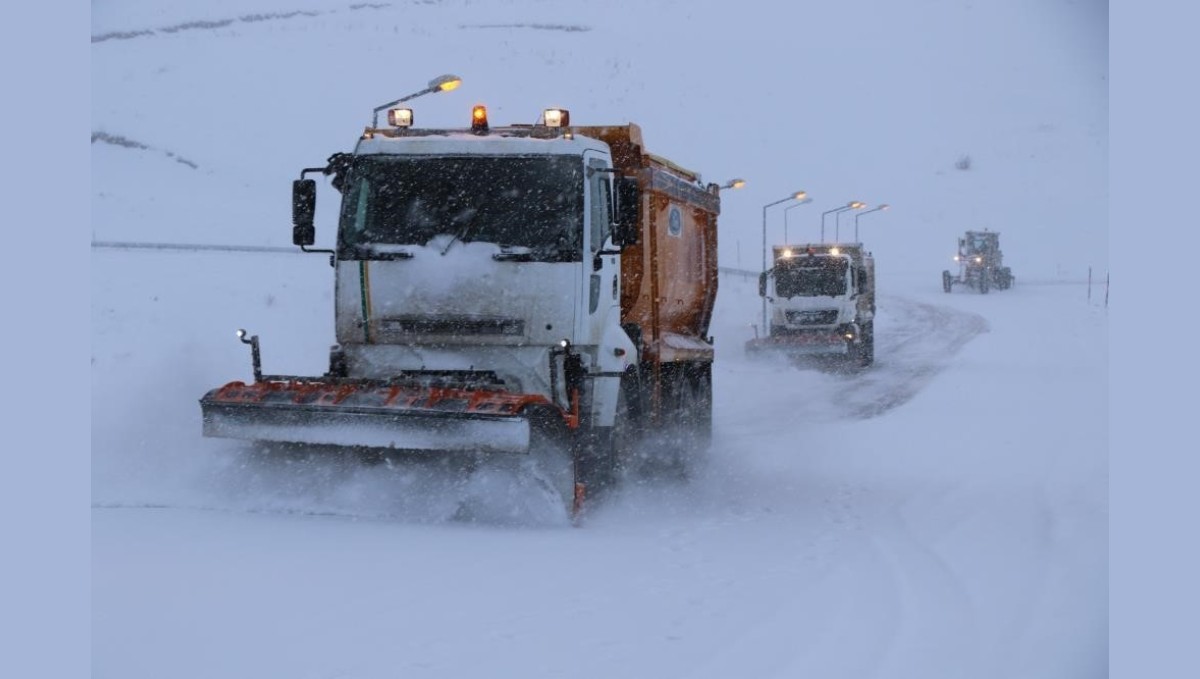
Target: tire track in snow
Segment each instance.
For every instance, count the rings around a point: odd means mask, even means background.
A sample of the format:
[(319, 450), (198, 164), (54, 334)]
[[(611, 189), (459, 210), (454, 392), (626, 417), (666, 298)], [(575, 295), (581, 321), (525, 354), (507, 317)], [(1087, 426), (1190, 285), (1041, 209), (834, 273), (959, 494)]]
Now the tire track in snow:
[(882, 297), (892, 321), (878, 328), (876, 338), (876, 361), (872, 368), (851, 376), (832, 394), (832, 400), (844, 417), (850, 419), (867, 419), (878, 416), (909, 401), (943, 369), (950, 364), (955, 354), (974, 337), (988, 330), (987, 321), (981, 315), (918, 302), (904, 297)]
[(881, 515), (871, 518), (871, 530), (862, 532), (871, 545), (872, 557), (890, 572), (889, 582), (894, 595), (899, 599), (897, 627), (883, 666), (910, 670), (920, 676), (982, 676), (982, 668), (970, 666), (978, 656), (977, 649), (970, 647), (943, 648), (941, 639), (979, 637), (975, 609), (968, 588), (952, 566), (931, 546), (931, 542), (914, 535), (904, 517), (900, 503), (882, 507)]
[[(769, 605), (750, 610), (752, 617), (737, 621), (737, 626), (713, 652), (698, 658), (681, 676), (704, 679), (746, 676), (776, 679), (795, 677), (875, 677), (902, 628), (903, 611), (896, 571), (879, 556), (858, 507), (860, 491), (844, 486), (831, 490), (814, 514), (825, 527), (814, 537), (805, 538), (805, 551), (816, 551), (817, 561), (798, 565), (784, 559), (773, 562), (776, 569), (770, 576), (777, 589)], [(847, 639), (855, 639), (855, 649), (848, 650)]]
[[(898, 603), (881, 607), (884, 615), (895, 616), (893, 633), (886, 650), (876, 643), (879, 667), (889, 669), (881, 676), (970, 677), (981, 679), (1020, 676), (1021, 660), (1012, 650), (1031, 647), (1030, 623), (1044, 604), (1049, 560), (1041, 557), (1053, 547), (1053, 516), (1041, 484), (1019, 491), (1015, 503), (1011, 490), (988, 498), (1002, 504), (980, 503), (978, 489), (957, 484), (914, 497), (887, 498), (877, 489), (861, 487), (846, 492), (856, 497), (853, 529), (840, 535), (865, 545), (865, 551), (856, 552), (854, 587), (888, 589)], [(991, 554), (1009, 551), (1019, 543), (1035, 542), (1039, 547), (1032, 558), (992, 573), (976, 564)], [(989, 537), (977, 545), (985, 550), (961, 550), (961, 540), (952, 536), (965, 532)], [(940, 640), (953, 638), (960, 642), (948, 648)], [(869, 562), (878, 568), (864, 568)]]

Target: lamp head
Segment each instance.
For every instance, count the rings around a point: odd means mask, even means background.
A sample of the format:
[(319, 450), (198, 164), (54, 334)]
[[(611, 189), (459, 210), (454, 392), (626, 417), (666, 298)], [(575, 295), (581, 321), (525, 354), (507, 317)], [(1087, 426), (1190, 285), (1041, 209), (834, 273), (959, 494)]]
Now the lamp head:
[(461, 85), (462, 81), (460, 77), (448, 74), (432, 79), (428, 84), (429, 88), (436, 91), (450, 91), (455, 89)]

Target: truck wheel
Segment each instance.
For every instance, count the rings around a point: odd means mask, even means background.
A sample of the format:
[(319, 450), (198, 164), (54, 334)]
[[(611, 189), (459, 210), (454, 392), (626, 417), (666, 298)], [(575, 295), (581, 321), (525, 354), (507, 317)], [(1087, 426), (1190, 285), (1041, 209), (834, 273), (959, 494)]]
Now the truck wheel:
[(979, 280), (979, 290), (981, 294), (987, 294), (989, 291), (989, 285), (990, 271), (985, 270), (980, 273)]
[(873, 321), (869, 321), (863, 325), (861, 332), (861, 338), (862, 346), (859, 365), (863, 367), (868, 367), (872, 365), (874, 361), (874, 344)]
[(694, 433), (694, 438), (700, 453), (707, 450), (711, 444), (713, 413), (713, 397), (711, 363), (702, 363), (690, 372), (694, 395), (692, 424)]
[(617, 473), (617, 456), (615, 446), (614, 427), (596, 427), (586, 432), (580, 432), (575, 443), (574, 460), (574, 468), (575, 482), (586, 485), (588, 498), (604, 492), (615, 484)]
[(870, 366), (873, 362), (873, 322), (863, 323), (859, 330), (859, 342), (848, 341), (845, 360), (848, 367), (863, 368)]
[(677, 364), (664, 371), (662, 422), (666, 425), (661, 431), (665, 438), (660, 439), (658, 462), (662, 470), (673, 476), (687, 477), (691, 468), (705, 456), (711, 442), (712, 405), (711, 366), (704, 363)]
[(952, 276), (948, 270), (944, 270), (942, 276), (944, 292), (950, 293), (952, 288)]
[(627, 381), (623, 379), (619, 392), (613, 427), (596, 427), (577, 433), (574, 446), (575, 482), (585, 484), (589, 498), (601, 494), (616, 485), (620, 471), (630, 453), (631, 443), (636, 425), (634, 413), (630, 406), (631, 399), (627, 391)]

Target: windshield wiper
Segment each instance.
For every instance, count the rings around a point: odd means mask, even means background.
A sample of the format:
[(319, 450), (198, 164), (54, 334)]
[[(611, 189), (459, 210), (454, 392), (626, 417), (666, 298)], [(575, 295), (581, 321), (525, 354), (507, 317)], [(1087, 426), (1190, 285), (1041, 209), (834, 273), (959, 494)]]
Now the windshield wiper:
[(445, 255), (455, 242), (460, 241), (466, 242), (465, 239), (471, 232), (474, 227), (478, 222), (481, 215), (485, 214), (485, 208), (489, 206), (493, 202), (490, 198), (477, 208), (475, 213), (460, 232), (452, 235), (450, 240), (440, 254)]

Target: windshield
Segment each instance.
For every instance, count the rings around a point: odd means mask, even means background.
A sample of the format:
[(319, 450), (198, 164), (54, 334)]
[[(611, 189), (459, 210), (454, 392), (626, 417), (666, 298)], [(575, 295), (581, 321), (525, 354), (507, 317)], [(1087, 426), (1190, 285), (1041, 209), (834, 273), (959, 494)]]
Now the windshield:
[(776, 294), (782, 298), (825, 296), (839, 296), (845, 294), (847, 285), (846, 277), (847, 265), (846, 260), (838, 257), (805, 257), (778, 263), (775, 275)]
[(345, 181), (339, 229), (339, 255), (348, 258), (370, 257), (371, 245), (425, 245), (434, 237), (445, 233), (462, 242), (487, 242), (530, 249), (532, 259), (544, 261), (581, 261), (584, 177), (579, 156), (534, 156), (361, 156), (356, 158)]
[(985, 253), (994, 248), (993, 243), (995, 236), (990, 234), (986, 235), (977, 233), (970, 233), (968, 241), (968, 254)]

